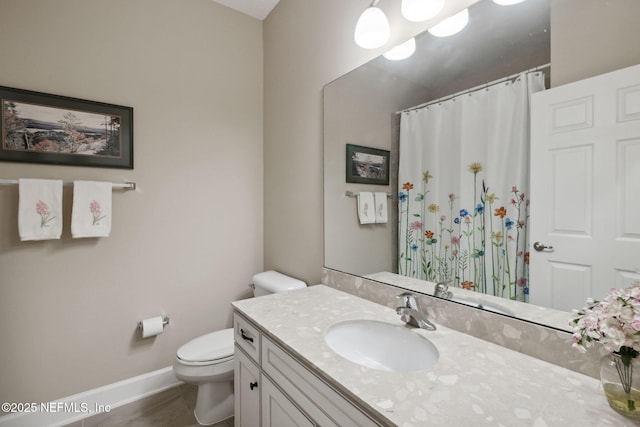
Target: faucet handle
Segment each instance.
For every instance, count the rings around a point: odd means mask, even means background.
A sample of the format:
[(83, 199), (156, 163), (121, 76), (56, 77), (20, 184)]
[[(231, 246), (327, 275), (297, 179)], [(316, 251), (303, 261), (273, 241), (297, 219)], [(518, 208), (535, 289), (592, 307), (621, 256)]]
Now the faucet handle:
[(402, 299), (403, 299), (403, 306), (407, 308), (411, 308), (415, 309), (418, 308), (418, 304), (415, 298), (415, 294), (414, 294), (410, 292), (404, 292), (396, 296), (397, 298)]
[(434, 296), (447, 299), (451, 299), (452, 297), (452, 292), (448, 290), (448, 283), (442, 282), (438, 282), (435, 287), (434, 294)]

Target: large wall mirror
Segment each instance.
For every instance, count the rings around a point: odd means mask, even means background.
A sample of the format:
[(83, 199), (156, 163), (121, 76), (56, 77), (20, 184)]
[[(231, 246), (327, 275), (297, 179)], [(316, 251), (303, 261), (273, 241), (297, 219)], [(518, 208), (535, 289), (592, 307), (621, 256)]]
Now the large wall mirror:
[[(583, 3), (573, 0), (529, 0), (510, 6), (501, 6), (490, 0), (480, 0), (469, 7), (469, 23), (459, 34), (445, 38), (437, 38), (426, 32), (416, 37), (416, 51), (410, 58), (394, 62), (381, 56), (328, 84), (324, 89), (324, 203), (325, 267), (335, 270), (431, 294), (435, 291), (433, 282), (403, 277), (398, 268), (400, 255), (398, 226), (399, 158), (400, 111), (434, 102), (445, 102), (451, 95), (464, 93), (504, 79), (508, 80), (525, 71), (544, 72), (544, 86), (548, 89), (555, 86), (554, 81), (558, 75), (560, 84), (581, 78), (580, 72), (573, 72), (572, 67), (579, 68), (585, 57), (598, 55), (593, 75), (640, 63), (640, 50), (627, 48), (627, 40), (636, 38), (639, 32), (627, 16), (639, 13), (638, 5), (626, 0), (599, 2), (598, 10), (586, 11)], [(568, 331), (569, 308), (545, 307), (508, 298), (499, 298), (450, 286), (447, 297), (462, 303)], [(347, 183), (345, 179), (346, 144), (388, 151), (390, 159), (389, 185), (360, 184)], [(359, 220), (356, 194), (362, 192), (388, 193), (388, 219), (386, 223), (362, 225)], [(625, 28), (616, 34), (607, 33), (604, 41), (587, 41), (583, 35), (611, 29), (618, 32), (621, 26)], [(620, 58), (609, 57), (609, 53), (619, 47), (613, 43), (620, 43)], [(592, 25), (598, 23), (597, 31)]]

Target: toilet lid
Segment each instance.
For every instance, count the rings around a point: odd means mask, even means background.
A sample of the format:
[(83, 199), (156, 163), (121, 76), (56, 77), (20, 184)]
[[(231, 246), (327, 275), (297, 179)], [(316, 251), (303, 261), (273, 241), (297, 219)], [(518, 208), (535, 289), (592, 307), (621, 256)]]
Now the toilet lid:
[(203, 335), (190, 341), (179, 348), (177, 352), (177, 357), (183, 361), (192, 362), (203, 362), (226, 358), (233, 355), (234, 351), (234, 343), (233, 328), (222, 330)]

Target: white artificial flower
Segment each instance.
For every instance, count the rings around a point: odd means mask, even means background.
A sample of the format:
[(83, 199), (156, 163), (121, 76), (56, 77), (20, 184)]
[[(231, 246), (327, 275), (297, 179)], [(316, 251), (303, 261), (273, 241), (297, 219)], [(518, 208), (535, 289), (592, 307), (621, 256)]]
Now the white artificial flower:
[(614, 288), (603, 301), (597, 301), (592, 298), (587, 298), (587, 306), (581, 310), (572, 310), (573, 318), (570, 323), (573, 327), (573, 348), (583, 353), (594, 344), (592, 342), (600, 342), (607, 352), (619, 352), (623, 347), (630, 348), (640, 352), (640, 282), (634, 282), (629, 288), (623, 289)]

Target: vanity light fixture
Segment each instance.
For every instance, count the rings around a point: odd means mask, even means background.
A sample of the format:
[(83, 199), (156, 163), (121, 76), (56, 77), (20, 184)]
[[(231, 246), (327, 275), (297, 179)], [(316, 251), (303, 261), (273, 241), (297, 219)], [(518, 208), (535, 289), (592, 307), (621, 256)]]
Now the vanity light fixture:
[(434, 36), (439, 37), (445, 37), (450, 36), (457, 33), (463, 29), (467, 24), (469, 20), (469, 14), (468, 9), (465, 9), (460, 12), (448, 18), (447, 18), (428, 30), (428, 32)]
[(375, 6), (379, 0), (374, 0), (371, 4), (360, 16), (357, 22), (354, 35), (354, 39), (357, 45), (366, 49), (374, 49), (383, 46), (390, 39), (390, 28), (388, 20), (383, 11)]
[(405, 59), (409, 57), (414, 53), (416, 49), (416, 45), (415, 38), (412, 38), (401, 44), (396, 46), (387, 52), (382, 55), (387, 59), (392, 60), (400, 60)]
[(444, 8), (444, 0), (402, 0), (401, 7), (401, 11), (404, 18), (412, 22), (422, 22), (434, 17)]
[(506, 6), (516, 4), (522, 2), (526, 0), (493, 0), (495, 4)]

